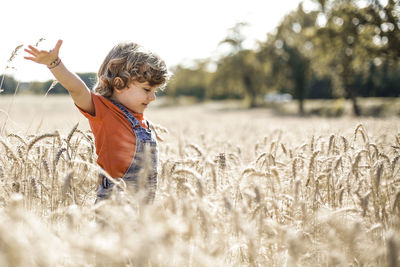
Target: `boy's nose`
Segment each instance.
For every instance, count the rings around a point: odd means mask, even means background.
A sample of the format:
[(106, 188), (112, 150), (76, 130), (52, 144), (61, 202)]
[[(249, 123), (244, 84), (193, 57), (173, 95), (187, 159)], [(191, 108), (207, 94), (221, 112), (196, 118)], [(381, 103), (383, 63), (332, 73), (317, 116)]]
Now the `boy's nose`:
[(150, 101), (154, 101), (156, 98), (156, 93), (154, 92), (150, 94), (149, 95), (148, 97)]

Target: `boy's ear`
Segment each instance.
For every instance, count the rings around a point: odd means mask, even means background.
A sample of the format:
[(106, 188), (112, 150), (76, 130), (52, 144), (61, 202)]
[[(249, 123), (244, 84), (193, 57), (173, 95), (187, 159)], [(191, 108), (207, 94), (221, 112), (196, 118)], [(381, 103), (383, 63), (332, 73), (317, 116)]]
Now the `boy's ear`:
[(122, 78), (118, 77), (116, 77), (115, 79), (114, 77), (113, 84), (114, 89), (121, 90), (126, 87), (126, 85)]

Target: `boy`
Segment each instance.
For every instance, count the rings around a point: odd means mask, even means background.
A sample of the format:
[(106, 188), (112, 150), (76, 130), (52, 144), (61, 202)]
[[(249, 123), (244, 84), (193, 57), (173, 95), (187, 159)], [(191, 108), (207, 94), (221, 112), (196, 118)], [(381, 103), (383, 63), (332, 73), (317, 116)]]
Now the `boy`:
[[(55, 77), (68, 91), (77, 107), (88, 120), (95, 139), (96, 153), (98, 157), (97, 163), (114, 179), (122, 179), (129, 185), (133, 185), (137, 188), (140, 179), (144, 179), (149, 192), (149, 200), (154, 199), (157, 182), (157, 172), (158, 152), (156, 136), (153, 127), (143, 118), (143, 113), (149, 104), (156, 99), (156, 90), (166, 84), (168, 77), (168, 72), (164, 61), (154, 54), (145, 50), (140, 46), (134, 43), (121, 43), (115, 46), (107, 55), (98, 72), (98, 79), (95, 89), (96, 94), (92, 92), (78, 76), (70, 72), (64, 65), (58, 55), (63, 41), (59, 40), (54, 49), (48, 51), (29, 46), (25, 51), (31, 55), (24, 58), (47, 66)], [(114, 184), (103, 175), (100, 175), (97, 199), (99, 200), (108, 198)]]

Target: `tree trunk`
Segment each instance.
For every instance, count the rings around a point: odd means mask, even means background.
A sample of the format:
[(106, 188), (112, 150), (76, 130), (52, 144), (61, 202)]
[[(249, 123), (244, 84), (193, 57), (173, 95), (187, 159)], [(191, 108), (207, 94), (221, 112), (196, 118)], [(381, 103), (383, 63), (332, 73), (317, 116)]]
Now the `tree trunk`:
[(303, 71), (299, 74), (297, 74), (296, 80), (295, 97), (297, 97), (298, 101), (298, 110), (300, 115), (303, 116), (304, 114), (304, 108), (305, 90), (305, 71)]
[(300, 115), (303, 116), (304, 114), (304, 100), (303, 98), (299, 98), (298, 101), (298, 110)]
[(352, 89), (347, 88), (347, 91), (351, 101), (352, 102), (353, 110), (354, 115), (358, 117), (361, 116), (361, 111), (357, 101), (357, 98), (355, 94)]
[(245, 89), (248, 94), (250, 98), (250, 102), (249, 107), (251, 108), (255, 108), (257, 105), (257, 94), (255, 88), (253, 88), (253, 84), (250, 77), (247, 75), (246, 74), (243, 78), (244, 84), (246, 88)]
[(251, 98), (250, 101), (250, 108), (255, 108), (257, 105), (256, 101), (256, 97), (252, 95), (249, 97)]
[(342, 74), (342, 79), (345, 90), (352, 103), (353, 108), (353, 112), (356, 117), (361, 116), (361, 111), (358, 105), (357, 99), (357, 95), (355, 91), (352, 86), (353, 86), (353, 79), (355, 76), (353, 69), (350, 68), (350, 64), (351, 60), (347, 57), (346, 56), (347, 61), (343, 65), (344, 70)]

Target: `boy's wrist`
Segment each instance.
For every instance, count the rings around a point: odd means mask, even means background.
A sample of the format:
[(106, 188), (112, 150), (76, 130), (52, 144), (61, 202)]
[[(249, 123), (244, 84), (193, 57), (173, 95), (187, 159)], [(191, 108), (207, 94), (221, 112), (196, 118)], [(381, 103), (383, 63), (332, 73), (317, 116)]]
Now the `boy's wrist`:
[(52, 69), (56, 67), (61, 63), (61, 60), (58, 56), (56, 59), (46, 66), (50, 69)]

